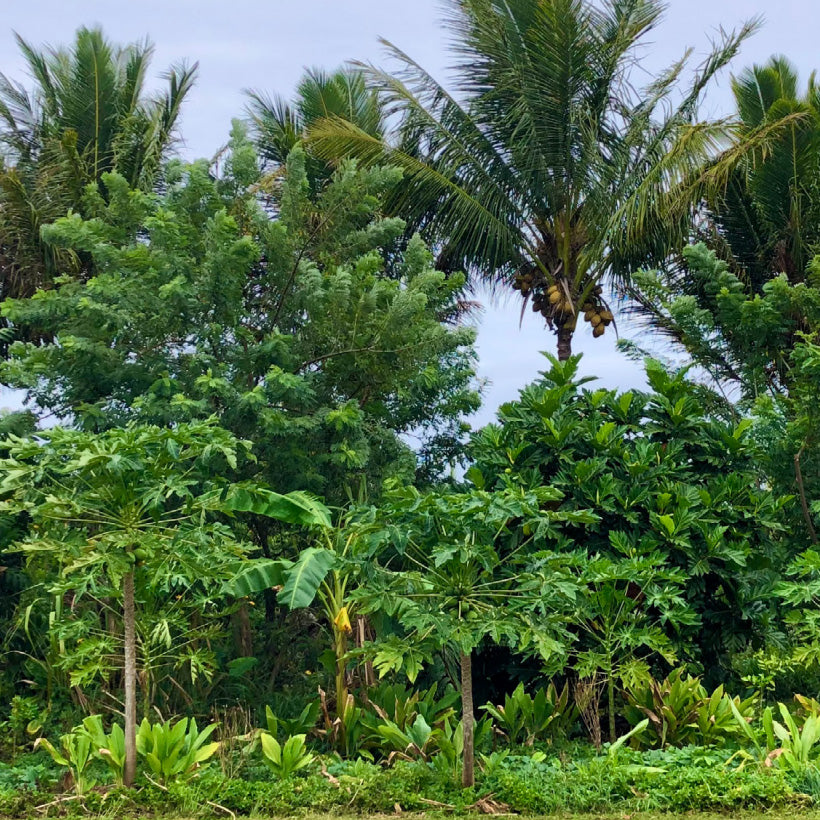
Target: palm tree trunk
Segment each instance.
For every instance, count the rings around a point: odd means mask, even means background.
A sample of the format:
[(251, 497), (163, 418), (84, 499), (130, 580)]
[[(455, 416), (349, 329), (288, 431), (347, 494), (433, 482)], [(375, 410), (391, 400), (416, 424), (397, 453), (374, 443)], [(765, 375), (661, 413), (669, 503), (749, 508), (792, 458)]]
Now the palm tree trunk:
[(460, 658), (461, 678), (463, 745), (462, 787), (467, 788), (473, 786), (475, 781), (474, 774), (474, 711), (472, 681), (471, 655), (461, 652)]
[(125, 712), (124, 716), (125, 752), (125, 759), (123, 784), (130, 788), (134, 782), (136, 771), (136, 716), (137, 712), (136, 693), (136, 648), (135, 625), (134, 574), (132, 570), (124, 576), (123, 583), (124, 664)]
[(565, 325), (558, 327), (557, 338), (557, 353), (559, 361), (566, 361), (572, 354), (572, 339), (574, 330)]

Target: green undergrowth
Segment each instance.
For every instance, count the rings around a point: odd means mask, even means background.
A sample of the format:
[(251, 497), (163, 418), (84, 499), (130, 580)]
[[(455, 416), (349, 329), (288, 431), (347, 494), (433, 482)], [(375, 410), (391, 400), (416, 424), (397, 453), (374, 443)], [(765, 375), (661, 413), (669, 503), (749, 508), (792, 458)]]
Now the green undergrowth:
[(461, 790), (454, 772), (446, 772), (424, 763), (399, 762), (390, 769), (362, 761), (316, 761), (306, 774), (276, 781), (262, 768), (246, 767), (227, 779), (217, 765), (203, 770), (195, 779), (162, 787), (143, 780), (135, 790), (97, 788), (80, 798), (59, 794), (66, 784), (56, 781), (54, 770), (32, 768), (39, 764), (24, 761), (22, 765), (0, 767), (0, 816), (11, 818), (58, 816), (150, 817), (170, 816), (189, 817), (223, 816), (274, 817), (322, 813), (336, 816), (425, 812), (467, 815), (477, 812), (488, 799), (501, 811), (530, 815), (635, 813), (648, 812), (722, 812), (786, 810), (804, 812), (820, 801), (820, 776), (813, 768), (793, 776), (776, 769), (756, 766), (738, 767), (718, 753), (692, 747), (667, 752), (622, 752), (617, 759), (603, 756), (577, 760), (539, 753), (497, 753), (483, 759), (476, 788)]

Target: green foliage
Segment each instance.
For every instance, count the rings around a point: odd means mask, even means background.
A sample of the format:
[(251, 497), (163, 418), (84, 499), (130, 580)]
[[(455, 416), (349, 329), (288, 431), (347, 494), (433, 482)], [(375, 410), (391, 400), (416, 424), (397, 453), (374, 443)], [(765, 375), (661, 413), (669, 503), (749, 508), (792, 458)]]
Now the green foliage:
[[(330, 116), (339, 117), (354, 124), (368, 134), (377, 138), (382, 134), (384, 114), (376, 91), (368, 87), (364, 73), (354, 67), (345, 67), (331, 73), (315, 69), (308, 70), (298, 84), (294, 100), (290, 103), (280, 96), (271, 97), (260, 91), (249, 92), (249, 110), (257, 146), (261, 157), (275, 166), (284, 165), (290, 152), (303, 141), (309, 129), (319, 121)], [(332, 176), (332, 166), (309, 155), (306, 160), (307, 175), (312, 189), (316, 190)]]
[(638, 734), (633, 741), (639, 746), (656, 745), (663, 749), (668, 746), (705, 745), (723, 745), (738, 732), (736, 715), (741, 715), (744, 720), (752, 717), (754, 698), (743, 700), (726, 694), (722, 685), (709, 694), (698, 677), (687, 676), (684, 670), (676, 669), (662, 681), (649, 678), (627, 692), (628, 703), (624, 713), (633, 726), (649, 721), (650, 734)]
[(427, 762), (434, 751), (438, 732), (431, 727), (422, 715), (417, 715), (413, 724), (406, 723), (405, 728), (401, 728), (391, 721), (387, 720), (377, 727), (381, 747), (383, 752), (387, 752), (387, 759), (388, 763), (397, 757), (408, 760), (419, 759)]
[(277, 737), (281, 731), (286, 737), (300, 734), (305, 735), (314, 729), (319, 718), (320, 710), (320, 705), (318, 701), (313, 701), (305, 706), (297, 717), (289, 719), (276, 716), (270, 707), (266, 705), (266, 724), (268, 733), (273, 737)]
[(777, 759), (778, 765), (796, 772), (803, 770), (816, 760), (819, 751), (814, 748), (820, 740), (820, 715), (814, 714), (809, 715), (804, 721), (802, 727), (798, 725), (786, 706), (780, 702), (778, 706), (783, 722), (772, 721), (772, 726), (774, 733), (780, 741), (780, 753)]
[(434, 684), (426, 690), (410, 689), (401, 684), (382, 681), (366, 691), (367, 705), (379, 719), (392, 722), (404, 731), (420, 715), (429, 726), (440, 727), (455, 714), (455, 709), (459, 702), (459, 694), (449, 685), (439, 697), (438, 693), (438, 685)]
[[(478, 490), (467, 492), (420, 493), (414, 489), (396, 489), (386, 496), (377, 513), (367, 550), (360, 557), (368, 587), (360, 593), (368, 608), (397, 617), (409, 635), (402, 640), (401, 649), (416, 642), (425, 647), (453, 645), (466, 654), (473, 651), (485, 638), (552, 658), (561, 652), (561, 644), (555, 637), (558, 627), (551, 620), (552, 602), (569, 594), (565, 586), (551, 586), (557, 575), (546, 568), (540, 573), (530, 572), (525, 560), (526, 548), (543, 541), (557, 515), (547, 507), (561, 496), (559, 491), (544, 487), (531, 491), (513, 490), (494, 493)], [(412, 682), (419, 671), (412, 652), (401, 655), (399, 645), (376, 646), (375, 662), (380, 672), (404, 671)], [(578, 510), (573, 516), (579, 523), (595, 519), (591, 513)]]
[[(633, 659), (653, 661), (652, 652), (701, 664), (718, 682), (729, 670), (731, 652), (778, 635), (777, 618), (780, 611), (772, 593), (790, 548), (781, 536), (788, 499), (766, 488), (747, 422), (731, 423), (708, 414), (696, 387), (686, 380), (684, 372), (667, 373), (657, 361), (646, 362), (650, 392), (593, 390), (577, 377), (578, 358), (562, 363), (552, 359), (542, 379), (522, 390), (519, 400), (500, 407), (497, 424), (489, 425), (474, 437), (470, 447), (475, 462), (467, 477), (485, 491), (536, 492), (545, 487), (559, 496), (550, 506), (551, 524), (542, 531), (548, 538), (540, 560), (571, 583), (573, 606), (563, 611), (576, 642), (571, 651), (580, 664), (590, 669), (620, 658), (624, 673), (641, 677)], [(606, 653), (601, 649), (609, 628)]]
[(285, 780), (289, 778), (296, 772), (310, 765), (315, 757), (306, 749), (305, 734), (290, 735), (282, 745), (271, 733), (263, 732), (261, 736), (261, 746), (264, 758), (266, 763), (276, 778), (280, 780)]
[[(464, 729), (464, 719), (458, 721), (447, 719), (444, 723), (436, 740), (438, 749), (431, 761), (433, 768), (446, 780), (453, 784), (462, 783), (462, 776), (465, 752)], [(493, 727), (492, 720), (488, 717), (476, 721), (473, 728), (474, 736), (474, 748), (479, 754), (489, 749), (493, 736)]]
[[(713, 155), (713, 146), (725, 128), (711, 123), (695, 123), (697, 102), (711, 79), (730, 60), (754, 25), (722, 38), (689, 85), (679, 83), (685, 59), (657, 75), (640, 91), (624, 81), (643, 41), (663, 14), (660, 1), (618, 3), (563, 2), (545, 5), (537, 0), (521, 0), (515, 3), (474, 2), (455, 5), (447, 21), (458, 59), (446, 89), (399, 48), (389, 47), (401, 73), (365, 68), (387, 114), (398, 115), (395, 133), (385, 140), (336, 115), (319, 119), (309, 131), (310, 146), (325, 160), (351, 156), (370, 163), (388, 160), (404, 170), (404, 178), (391, 203), (394, 211), (442, 247), (452, 267), (471, 271), (498, 286), (518, 285), (527, 304), (530, 298), (559, 336), (559, 357), (566, 358), (578, 318), (593, 302), (604, 310), (597, 283), (604, 278), (620, 278), (651, 260), (662, 262), (690, 236), (690, 213), (702, 196), (702, 184), (711, 174), (698, 172)], [(549, 287), (558, 301), (548, 299)]]
[(496, 706), (489, 704), (482, 707), (506, 736), (509, 743), (515, 745), (521, 744), (532, 745), (536, 741), (566, 737), (568, 730), (575, 722), (578, 716), (577, 707), (571, 702), (569, 684), (566, 682), (560, 693), (551, 682), (547, 687), (538, 689), (533, 697), (525, 691), (523, 684), (519, 684), (511, 695), (505, 696), (504, 704)]
[(196, 78), (196, 66), (174, 65), (163, 75), (167, 88), (148, 93), (145, 82), (154, 48), (148, 40), (123, 46), (110, 42), (99, 28), (80, 27), (70, 47), (38, 48), (15, 35), (34, 87), (30, 88), (0, 74), (0, 138), (6, 163), (0, 170), (0, 234), (3, 246), (2, 296), (32, 296), (37, 288), (51, 286), (56, 276), (80, 273), (86, 260), (73, 250), (52, 248), (42, 237), (39, 228), (67, 214), (84, 210), (83, 188), (87, 183), (97, 187), (105, 173), (116, 169), (135, 188), (151, 191), (174, 140), (177, 119)]
[[(248, 549), (227, 525), (214, 519), (219, 507), (215, 500), (228, 485), (222, 477), (248, 456), (249, 443), (239, 441), (210, 421), (179, 425), (172, 430), (138, 425), (99, 434), (55, 427), (37, 439), (10, 439), (3, 465), (4, 513), (25, 513), (32, 523), (22, 540), (12, 548), (25, 554), (30, 573), (40, 573), (54, 609), (47, 626), (52, 640), (47, 661), (68, 670), (71, 685), (91, 686), (107, 680), (123, 636), (109, 613), (110, 629), (99, 630), (100, 599), (123, 601), (123, 578), (133, 572), (137, 589), (137, 631), (141, 633), (142, 666), (148, 683), (182, 675), (192, 682), (212, 676), (214, 659), (199, 638), (208, 625), (200, 616), (200, 628), (191, 630), (189, 614), (215, 615), (223, 581), (230, 577)], [(70, 591), (75, 597), (75, 607), (62, 608), (62, 597)], [(154, 682), (146, 691), (156, 691)]]
[[(474, 329), (450, 322), (464, 278), (435, 271), (432, 255), (416, 237), (402, 246), (403, 222), (382, 216), (381, 202), (400, 175), (390, 168), (360, 169), (345, 163), (314, 199), (307, 195), (303, 152), (297, 148), (289, 158), (285, 180), (268, 194), (243, 128), (236, 124), (220, 178), (203, 163), (170, 166), (162, 196), (139, 193), (117, 174), (105, 175), (106, 199), (90, 191), (86, 220), (75, 213), (43, 229), (52, 246), (88, 255), (95, 275), (27, 300), (7, 301), (2, 309), (17, 328), (49, 327), (53, 339), (44, 345), (17, 343), (2, 370), (3, 381), (25, 390), (31, 400), (86, 429), (102, 429), (135, 421), (166, 426), (217, 416), (222, 427), (255, 442), (256, 464), (246, 466), (239, 477), (262, 480), (279, 493), (295, 490), (321, 493), (333, 503), (346, 500), (346, 489), (363, 481), (375, 497), (383, 478), (396, 475), (412, 481), (417, 465), (429, 479), (459, 456), (464, 433), (462, 415), (478, 408), (472, 370)], [(418, 459), (400, 437), (410, 432), (422, 438)]]
[(83, 726), (90, 736), (93, 742), (95, 754), (105, 762), (113, 775), (116, 786), (122, 786), (124, 773), (126, 755), (125, 750), (125, 737), (123, 729), (118, 723), (112, 724), (110, 733), (106, 734), (102, 724), (102, 718), (98, 715), (87, 717), (83, 722)]
[(83, 795), (97, 783), (89, 771), (95, 754), (94, 741), (90, 730), (85, 725), (73, 728), (71, 732), (61, 735), (59, 750), (47, 739), (42, 737), (35, 740), (35, 748), (42, 745), (57, 764), (69, 769), (72, 783), (77, 795)]
[(211, 724), (200, 731), (194, 718), (183, 718), (173, 724), (169, 721), (152, 725), (147, 719), (142, 720), (137, 733), (137, 752), (144, 759), (152, 773), (162, 785), (177, 780), (185, 780), (197, 775), (199, 771), (216, 752), (220, 744), (216, 742), (206, 742), (216, 728), (216, 724)]
[(733, 711), (738, 727), (752, 748), (752, 753), (742, 748), (736, 755), (744, 761), (750, 760), (767, 767), (773, 765), (796, 774), (804, 774), (808, 769), (817, 767), (817, 761), (820, 754), (820, 705), (816, 701), (799, 697), (799, 701), (806, 711), (799, 722), (784, 703), (777, 703), (782, 722), (775, 720), (772, 707), (767, 707), (762, 711), (759, 725), (755, 726), (735, 705)]
[[(753, 410), (755, 421), (753, 432), (759, 446), (758, 461), (779, 492), (796, 493), (801, 503), (793, 508), (792, 527), (799, 540), (805, 533), (814, 544), (818, 540), (812, 504), (820, 495), (817, 478), (820, 461), (820, 417), (815, 404), (819, 354), (814, 338), (820, 325), (820, 295), (816, 260), (807, 265), (808, 236), (798, 237), (803, 227), (789, 219), (766, 242), (762, 254), (774, 253), (779, 257), (760, 268), (761, 257), (747, 261), (739, 268), (702, 243), (685, 249), (686, 275), (668, 282), (661, 273), (643, 274), (637, 280), (660, 323), (679, 341), (696, 365), (704, 371), (723, 394), (740, 400), (740, 410)], [(782, 232), (791, 233), (796, 245), (783, 239)], [(734, 412), (723, 398), (724, 412)], [(809, 207), (804, 200), (797, 208)], [(778, 169), (790, 175), (791, 169)]]

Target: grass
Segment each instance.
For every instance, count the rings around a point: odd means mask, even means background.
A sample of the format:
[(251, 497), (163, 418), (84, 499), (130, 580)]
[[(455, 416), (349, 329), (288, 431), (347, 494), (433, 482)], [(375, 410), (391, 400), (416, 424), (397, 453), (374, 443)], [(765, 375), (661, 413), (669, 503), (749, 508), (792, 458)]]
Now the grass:
[[(795, 820), (796, 814), (795, 810), (778, 809), (769, 811), (743, 811), (722, 813), (710, 812), (665, 813), (653, 812), (639, 812), (635, 813), (615, 812), (596, 814), (580, 814), (566, 813), (547, 815), (495, 815), (500, 817), (518, 816), (533, 820), (544, 818), (551, 820), (674, 820), (679, 817), (683, 820), (727, 820), (732, 817), (738, 820)], [(302, 820), (379, 820), (400, 817), (404, 820), (426, 820), (456, 816), (465, 820), (487, 820), (488, 814), (455, 814), (436, 811), (421, 813), (383, 814), (302, 814), (285, 816), (281, 815), (252, 815), (252, 820), (292, 820), (295, 816)], [(153, 814), (149, 817), (133, 815), (133, 820), (198, 820), (198, 818), (175, 815), (159, 815)], [(799, 820), (820, 820), (820, 809), (799, 812)]]

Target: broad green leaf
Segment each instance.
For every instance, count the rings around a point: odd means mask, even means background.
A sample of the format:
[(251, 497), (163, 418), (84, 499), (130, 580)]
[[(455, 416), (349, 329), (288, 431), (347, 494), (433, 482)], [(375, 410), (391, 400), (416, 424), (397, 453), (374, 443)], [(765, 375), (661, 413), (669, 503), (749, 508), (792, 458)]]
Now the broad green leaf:
[(241, 564), (241, 568), (233, 578), (226, 582), (223, 588), (224, 592), (235, 597), (245, 597), (284, 584), (287, 571), (292, 567), (293, 563), (285, 559), (252, 559)]
[(298, 560), (286, 571), (284, 585), (278, 596), (278, 602), (292, 609), (306, 607), (312, 603), (321, 584), (328, 572), (334, 565), (336, 561), (336, 555), (327, 549), (311, 547), (304, 550), (300, 555)]
[(223, 507), (234, 512), (248, 512), (272, 518), (295, 525), (331, 527), (330, 511), (319, 499), (304, 492), (296, 491), (283, 495), (269, 490), (240, 487), (231, 487), (222, 502)]

